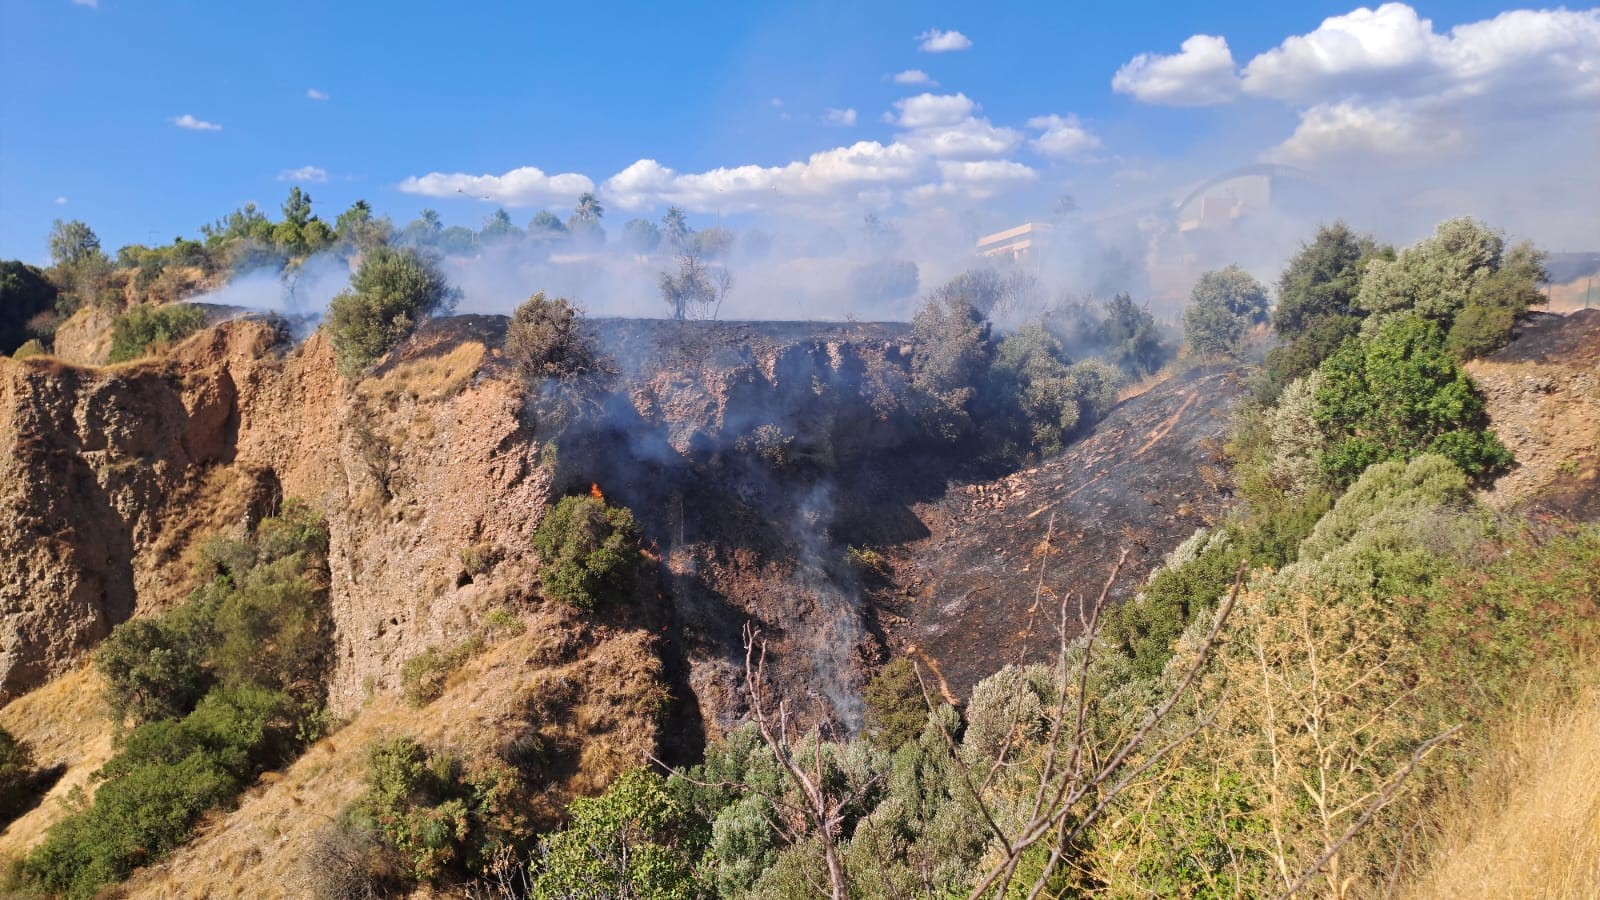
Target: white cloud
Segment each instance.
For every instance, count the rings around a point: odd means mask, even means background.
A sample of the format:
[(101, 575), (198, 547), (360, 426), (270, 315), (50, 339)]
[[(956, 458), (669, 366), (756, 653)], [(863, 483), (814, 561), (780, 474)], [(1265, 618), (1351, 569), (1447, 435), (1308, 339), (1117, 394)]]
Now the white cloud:
[(784, 101), (780, 98), (773, 97), (769, 102), (773, 108), (782, 108), (784, 105)]
[(977, 108), (976, 104), (962, 93), (951, 95), (938, 95), (924, 93), (916, 96), (895, 101), (893, 105), (898, 112), (890, 121), (903, 128), (943, 127), (956, 125), (971, 117)]
[(536, 167), (526, 166), (511, 170), (501, 175), (470, 175), (462, 173), (434, 173), (406, 178), (397, 185), (402, 192), (435, 197), (450, 197), (460, 194), (475, 199), (487, 199), (508, 207), (535, 206), (571, 203), (582, 193), (594, 190), (594, 184), (588, 176), (572, 173), (549, 175)]
[(983, 160), (979, 161), (943, 161), (939, 163), (940, 182), (920, 185), (907, 192), (907, 201), (925, 204), (953, 197), (975, 200), (984, 200), (1032, 184), (1038, 180), (1038, 173), (1026, 165), (1010, 160)]
[(914, 129), (900, 135), (899, 140), (907, 145), (936, 158), (981, 159), (1009, 154), (1021, 144), (1024, 135), (1014, 129), (993, 126), (986, 118), (969, 117), (952, 125)]
[(1102, 143), (1101, 139), (1084, 127), (1075, 114), (1064, 117), (1052, 114), (1032, 118), (1027, 121), (1027, 126), (1042, 133), (1029, 144), (1037, 152), (1047, 158), (1086, 160)]
[(1275, 161), (1303, 164), (1349, 161), (1376, 156), (1402, 157), (1420, 162), (1457, 149), (1466, 140), (1459, 130), (1443, 127), (1420, 116), (1403, 103), (1390, 103), (1379, 106), (1364, 106), (1349, 102), (1317, 105), (1306, 111), (1292, 136), (1282, 144), (1266, 153), (1266, 158)]
[(54, 199), (54, 205), (67, 205), (69, 201), (67, 197), (63, 196), (59, 196)]
[(940, 53), (966, 50), (972, 46), (972, 41), (960, 32), (955, 30), (945, 31), (937, 29), (931, 29), (917, 36), (920, 51), (930, 53)]
[(326, 101), (330, 99), (330, 95), (326, 92), (315, 88), (308, 88), (306, 93), (307, 98), (316, 101)]
[(1448, 41), (1433, 32), (1431, 22), (1419, 18), (1411, 7), (1398, 3), (1388, 3), (1375, 10), (1360, 8), (1345, 15), (1326, 18), (1316, 30), (1304, 36), (1290, 36), (1278, 47), (1256, 56), (1244, 69), (1244, 88), (1251, 93), (1291, 101), (1308, 101), (1327, 96), (1328, 92), (1426, 76), (1433, 60)]
[(607, 180), (600, 190), (619, 208), (634, 209), (673, 204), (700, 211), (760, 208), (788, 202), (833, 200), (889, 185), (906, 183), (926, 173), (930, 167), (922, 155), (902, 144), (866, 141), (813, 154), (805, 161), (770, 167), (752, 165), (719, 168), (700, 173), (679, 173), (651, 159), (641, 159)]
[(91, 8), (98, 8), (99, 0), (72, 0), (72, 4)]
[(221, 131), (223, 127), (217, 124), (199, 119), (189, 114), (185, 114), (174, 119), (173, 123), (182, 129), (201, 131)]
[(297, 169), (285, 170), (279, 173), (277, 180), (286, 182), (307, 183), (324, 183), (328, 181), (328, 173), (324, 169), (311, 165), (307, 165)]
[(1243, 87), (1252, 94), (1297, 103), (1331, 102), (1354, 97), (1409, 98), (1428, 103), (1490, 101), (1506, 107), (1547, 107), (1592, 103), (1600, 99), (1600, 10), (1515, 10), (1491, 19), (1457, 26), (1446, 35), (1435, 32), (1432, 23), (1404, 4), (1388, 3), (1375, 10), (1364, 9), (1326, 19), (1310, 34), (1289, 37), (1278, 47), (1256, 56), (1245, 69)]
[(895, 74), (891, 79), (894, 83), (903, 85), (938, 86), (938, 82), (933, 79), (925, 72), (919, 69), (908, 69)]
[(1213, 105), (1230, 101), (1237, 92), (1238, 84), (1234, 62), (1225, 37), (1195, 34), (1183, 42), (1179, 53), (1172, 55), (1145, 53), (1137, 56), (1118, 70), (1112, 80), (1113, 91), (1130, 94), (1145, 103), (1181, 106)]
[(994, 126), (988, 119), (976, 116), (979, 106), (963, 94), (943, 95), (925, 93), (894, 102), (895, 112), (885, 116), (886, 121), (904, 130), (898, 140), (922, 153), (938, 158), (979, 159), (1005, 155), (1016, 149), (1023, 140), (1022, 134), (1013, 129)]
[(854, 108), (840, 109), (834, 109), (830, 108), (824, 113), (823, 120), (827, 124), (844, 127), (854, 127), (857, 123), (857, 112)]

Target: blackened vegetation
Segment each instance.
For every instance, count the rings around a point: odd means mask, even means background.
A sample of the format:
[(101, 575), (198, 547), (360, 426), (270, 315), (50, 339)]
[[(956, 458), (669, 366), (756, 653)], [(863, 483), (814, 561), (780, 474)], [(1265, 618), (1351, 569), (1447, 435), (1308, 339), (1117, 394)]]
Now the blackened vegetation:
[(1058, 456), (993, 482), (965, 485), (914, 511), (931, 528), (929, 535), (891, 551), (900, 593), (885, 597), (895, 643), (933, 664), (949, 694), (965, 698), (972, 686), (1006, 661), (1042, 661), (1060, 645), (1053, 618), (1063, 595), (1095, 581), (1123, 547), (1131, 551), (1123, 577), (1110, 588), (1113, 603), (1126, 598), (1173, 545), (1219, 517), (1229, 503), (1221, 449), (1232, 404), (1244, 391), (1241, 374), (1230, 368), (1212, 368), (1177, 376), (1118, 406), (1089, 435)]
[[(776, 683), (788, 686), (804, 715), (855, 728), (861, 722), (861, 678), (885, 657), (895, 617), (882, 618), (883, 598), (894, 594), (892, 572), (862, 569), (862, 551), (915, 545), (932, 537), (923, 512), (945, 495), (952, 482), (987, 482), (1084, 434), (1114, 404), (1118, 370), (1097, 361), (1072, 363), (1053, 334), (1040, 327), (1003, 339), (970, 307), (947, 297), (947, 314), (927, 328), (883, 323), (729, 323), (682, 321), (596, 320), (589, 323), (600, 361), (595, 374), (561, 388), (577, 402), (551, 405), (549, 389), (530, 390), (534, 434), (552, 444), (558, 492), (577, 495), (599, 488), (609, 502), (632, 509), (644, 538), (661, 560), (666, 655), (686, 676), (686, 688), (728, 728), (744, 714), (740, 680), (741, 625), (751, 621), (766, 634)], [(1009, 545), (1011, 534), (984, 533), (983, 539)]]

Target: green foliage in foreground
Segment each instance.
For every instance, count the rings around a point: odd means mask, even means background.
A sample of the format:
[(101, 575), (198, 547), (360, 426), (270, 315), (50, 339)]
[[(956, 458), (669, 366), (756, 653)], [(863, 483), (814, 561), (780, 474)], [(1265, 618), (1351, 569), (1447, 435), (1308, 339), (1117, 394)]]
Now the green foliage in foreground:
[(668, 789), (666, 779), (646, 769), (636, 769), (622, 775), (600, 797), (575, 799), (568, 808), (569, 825), (544, 841), (534, 868), (533, 897), (548, 900), (581, 897), (631, 897), (655, 900), (686, 900), (707, 895), (698, 884), (693, 866), (707, 836), (703, 823), (698, 823)]
[(212, 577), (182, 606), (164, 615), (135, 619), (114, 630), (95, 660), (107, 682), (108, 704), (115, 718), (137, 723), (96, 777), (101, 781), (91, 803), (80, 793), (74, 812), (55, 826), (22, 866), (22, 879), (34, 888), (75, 898), (88, 897), (186, 842), (203, 813), (230, 802), (259, 772), (285, 763), (318, 729), (331, 636), (326, 589), (326, 531), (318, 515), (291, 501), (280, 516), (263, 521), (248, 541), (214, 538), (203, 549), (202, 573)]
[(638, 533), (632, 513), (627, 508), (610, 506), (598, 498), (585, 495), (564, 498), (547, 510), (533, 537), (534, 548), (540, 559), (540, 579), (543, 593), (547, 598), (585, 610), (593, 609), (608, 598), (626, 590), (642, 559), (637, 543)]
[(347, 290), (340, 293), (331, 302), (325, 323), (340, 369), (347, 377), (354, 377), (380, 359), (401, 342), (422, 318), (437, 311), (447, 311), (454, 307), (457, 292), (449, 286), (434, 260), (413, 249), (381, 246), (367, 254)]
[(154, 347), (174, 343), (205, 326), (206, 316), (202, 308), (189, 304), (173, 304), (157, 307), (139, 303), (113, 319), (111, 333), (113, 338), (108, 361), (115, 363), (138, 358)]
[(1449, 459), (1470, 476), (1482, 480), (1502, 471), (1513, 459), (1489, 428), (1484, 400), (1471, 379), (1445, 347), (1439, 327), (1414, 315), (1394, 319), (1368, 340), (1351, 340), (1321, 365), (1322, 382), (1315, 395), (1313, 417), (1330, 443), (1322, 455), (1322, 469), (1340, 485), (1348, 485), (1371, 464), (1394, 458), (1408, 458), (1423, 453), (1437, 453)]

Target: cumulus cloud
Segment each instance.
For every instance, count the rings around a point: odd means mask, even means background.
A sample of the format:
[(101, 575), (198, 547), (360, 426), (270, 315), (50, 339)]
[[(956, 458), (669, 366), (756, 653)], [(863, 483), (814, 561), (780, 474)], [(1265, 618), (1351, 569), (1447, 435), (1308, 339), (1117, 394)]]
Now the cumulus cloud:
[(277, 177), (278, 181), (302, 183), (325, 183), (328, 179), (328, 173), (324, 169), (311, 165), (307, 165), (296, 169), (281, 171)]
[(937, 29), (931, 29), (918, 35), (916, 39), (920, 41), (919, 51), (929, 53), (940, 53), (966, 50), (972, 46), (972, 41), (960, 32), (955, 30), (945, 31)]
[(1243, 86), (1249, 94), (1305, 106), (1295, 133), (1267, 156), (1303, 162), (1375, 156), (1419, 160), (1472, 145), (1472, 134), (1481, 142), (1534, 117), (1571, 112), (1591, 118), (1600, 110), (1600, 10), (1520, 10), (1457, 26), (1444, 35), (1405, 4), (1393, 3), (1329, 18), (1309, 34), (1291, 37), (1246, 65)]
[(941, 161), (938, 165), (941, 181), (920, 185), (907, 192), (907, 200), (912, 203), (932, 203), (949, 197), (980, 201), (1032, 184), (1038, 180), (1038, 173), (1026, 165), (1010, 160), (995, 160), (973, 161)]
[(1061, 116), (1053, 114), (1031, 118), (1027, 123), (1028, 128), (1042, 132), (1029, 145), (1041, 155), (1057, 159), (1080, 160), (1089, 158), (1102, 144), (1101, 139), (1085, 128), (1076, 115)]
[(1305, 165), (1353, 160), (1376, 155), (1411, 159), (1418, 162), (1455, 150), (1464, 143), (1464, 136), (1460, 131), (1426, 119), (1404, 104), (1392, 102), (1376, 106), (1366, 106), (1351, 102), (1316, 105), (1303, 113), (1297, 128), (1290, 138), (1266, 154), (1268, 160)]
[(895, 101), (893, 107), (898, 113), (890, 118), (893, 123), (903, 128), (920, 128), (954, 126), (968, 119), (977, 109), (976, 104), (962, 93), (951, 95), (937, 95), (930, 93), (924, 93), (916, 96)]
[(594, 190), (594, 182), (585, 175), (570, 173), (548, 175), (537, 167), (523, 166), (499, 175), (476, 175), (437, 172), (405, 178), (398, 186), (402, 192), (433, 197), (451, 197), (459, 194), (478, 199), (489, 200), (508, 207), (540, 206), (572, 203), (580, 194)]
[(176, 126), (187, 130), (204, 131), (222, 131), (222, 125), (199, 119), (190, 114), (184, 114), (172, 120)]
[(326, 92), (315, 88), (308, 88), (306, 93), (307, 98), (316, 101), (326, 101), (330, 99), (330, 95)]
[(603, 183), (601, 191), (614, 205), (626, 209), (642, 209), (671, 203), (696, 211), (754, 209), (790, 202), (834, 199), (863, 191), (911, 181), (928, 170), (927, 161), (913, 149), (900, 143), (882, 144), (871, 140), (812, 154), (807, 160), (771, 167), (752, 165), (716, 168), (702, 173), (680, 173), (651, 159), (639, 160)]
[(901, 142), (933, 157), (943, 159), (981, 159), (1009, 154), (1021, 144), (1024, 135), (1014, 129), (995, 126), (985, 118), (968, 117), (952, 125), (914, 129), (898, 136)]
[(1454, 101), (1544, 107), (1592, 103), (1600, 99), (1600, 10), (1515, 10), (1491, 19), (1460, 25), (1443, 35), (1406, 4), (1388, 3), (1375, 10), (1363, 9), (1326, 19), (1310, 34), (1289, 37), (1279, 46), (1254, 58), (1244, 70), (1243, 88), (1251, 94), (1297, 103), (1330, 102), (1354, 97), (1412, 99), (1434, 103)]
[(1171, 55), (1148, 53), (1140, 54), (1116, 72), (1111, 83), (1114, 91), (1131, 95), (1145, 103), (1180, 106), (1202, 106), (1228, 102), (1236, 95), (1239, 83), (1233, 58), (1225, 38), (1218, 36), (1194, 35), (1183, 42), (1179, 53)]
[(894, 83), (903, 85), (938, 86), (938, 82), (931, 78), (925, 71), (918, 69), (909, 69), (894, 74), (891, 79)]
[(854, 127), (857, 123), (857, 112), (854, 108), (838, 109), (829, 108), (824, 114), (823, 121), (828, 124), (843, 127)]

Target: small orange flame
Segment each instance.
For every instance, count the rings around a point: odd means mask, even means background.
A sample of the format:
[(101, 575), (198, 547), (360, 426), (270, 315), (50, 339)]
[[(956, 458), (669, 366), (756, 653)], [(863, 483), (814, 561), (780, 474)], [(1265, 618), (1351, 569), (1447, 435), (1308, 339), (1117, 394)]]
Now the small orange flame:
[(597, 483), (591, 483), (590, 494), (594, 499), (604, 502), (605, 498), (603, 493)]

